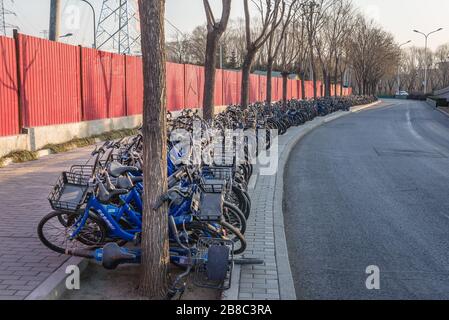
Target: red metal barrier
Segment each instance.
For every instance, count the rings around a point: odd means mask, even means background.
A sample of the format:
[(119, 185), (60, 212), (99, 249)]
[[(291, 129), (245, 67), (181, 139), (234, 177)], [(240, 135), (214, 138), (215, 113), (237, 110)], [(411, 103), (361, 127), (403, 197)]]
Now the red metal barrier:
[(126, 103), (127, 115), (135, 115), (142, 114), (143, 108), (143, 72), (142, 59), (137, 57), (127, 56), (126, 59)]
[(240, 97), (240, 90), (237, 89), (240, 87), (239, 76), (239, 72), (231, 71), (225, 71), (224, 69), (223, 74), (223, 83), (224, 101), (226, 105), (237, 104), (239, 103)]
[[(60, 124), (138, 114), (142, 113), (143, 96), (142, 58), (120, 55), (72, 46), (23, 35), (18, 35), (19, 61), (16, 61), (15, 43), (13, 39), (0, 37), (0, 136), (19, 134), (21, 127), (29, 127)], [(204, 87), (204, 68), (199, 66), (167, 63), (167, 104), (170, 111), (201, 107)], [(240, 104), (242, 72), (235, 71), (217, 70), (215, 86), (215, 105), (223, 105)], [(250, 75), (250, 102), (262, 101), (266, 100), (266, 76)], [(301, 84), (299, 80), (287, 80), (287, 98), (301, 98)], [(272, 101), (282, 100), (283, 86), (282, 78), (272, 77)], [(305, 98), (313, 98), (313, 81), (305, 81)], [(352, 95), (352, 88), (343, 88), (343, 95)], [(317, 81), (318, 96), (321, 96), (321, 82)], [(20, 84), (17, 78), (17, 65), (20, 72)], [(17, 87), (19, 87), (21, 95), (18, 99)], [(341, 86), (337, 86), (338, 94)], [(335, 92), (334, 85), (331, 90)]]
[(198, 66), (192, 65), (185, 65), (185, 103), (184, 108), (195, 108), (199, 107), (202, 103), (202, 93), (204, 86), (204, 73), (203, 68)]
[(313, 98), (314, 95), (313, 90), (313, 81), (305, 81), (305, 87), (306, 99), (310, 99)]
[(82, 48), (82, 71), (84, 120), (93, 120), (124, 116), (126, 112), (125, 103), (125, 61), (124, 56), (95, 50), (87, 48)]
[(0, 36), (0, 136), (4, 136), (15, 135), (19, 133), (18, 99), (17, 90), (18, 86), (16, 64), (16, 54), (14, 40)]
[(167, 78), (166, 76), (167, 84), (167, 101), (167, 107), (169, 111), (183, 110), (185, 103), (184, 97), (185, 83), (184, 76), (185, 74), (184, 65), (180, 64), (171, 63), (167, 63), (166, 67), (167, 73)]
[(272, 80), (271, 89), (272, 101), (278, 101), (278, 84), (279, 78), (275, 77), (273, 77)]
[(249, 78), (249, 102), (252, 103), (259, 101), (259, 76), (255, 74), (251, 74)]
[(259, 76), (259, 98), (261, 102), (266, 101), (267, 89), (266, 91), (267, 81), (267, 77), (265, 76)]
[(216, 75), (214, 93), (215, 91), (214, 102), (215, 106), (220, 106), (224, 105), (223, 98), (223, 72), (221, 69), (217, 69), (216, 71)]
[(277, 97), (276, 101), (281, 101), (283, 98), (283, 80), (282, 78), (278, 78), (277, 87)]
[(20, 61), (19, 60), (21, 80), (20, 78), (22, 117), (22, 126), (27, 127), (32, 127), (77, 122), (81, 121), (81, 104), (79, 64), (79, 48), (55, 42), (51, 42), (37, 38), (23, 35), (19, 35)]

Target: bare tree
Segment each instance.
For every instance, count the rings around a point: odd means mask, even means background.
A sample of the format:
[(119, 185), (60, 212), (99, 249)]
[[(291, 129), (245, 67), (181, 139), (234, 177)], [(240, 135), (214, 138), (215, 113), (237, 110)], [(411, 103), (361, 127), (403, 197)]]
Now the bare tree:
[(357, 82), (357, 89), (360, 94), (375, 94), (379, 82), (393, 65), (398, 65), (400, 51), (394, 41), (393, 36), (379, 27), (372, 21), (367, 21), (363, 16), (359, 15), (356, 23), (351, 34), (349, 43), (350, 59), (355, 75)]
[(289, 75), (295, 71), (297, 58), (300, 52), (299, 48), (300, 48), (299, 44), (296, 42), (298, 39), (295, 35), (295, 30), (291, 27), (289, 27), (283, 38), (282, 43), (281, 49), (276, 62), (276, 66), (281, 72), (283, 80), (283, 90), (282, 97), (284, 105), (287, 103), (288, 97), (288, 81)]
[(222, 15), (219, 22), (216, 21), (212, 10), (208, 0), (203, 0), (207, 19), (207, 42), (205, 58), (205, 78), (203, 102), (203, 113), (204, 119), (209, 120), (213, 119), (214, 111), (215, 80), (216, 72), (217, 48), (221, 37), (225, 31), (228, 23), (231, 9), (231, 0), (222, 0)]
[(142, 38), (142, 48), (144, 83), (143, 126), (143, 160), (144, 164), (143, 171), (145, 189), (143, 196), (144, 206), (142, 224), (142, 267), (139, 290), (144, 295), (155, 299), (162, 298), (166, 292), (167, 274), (169, 259), (168, 219), (167, 206), (157, 210), (153, 208), (159, 197), (167, 191), (167, 148), (166, 143), (167, 139), (166, 116), (166, 69), (164, 21), (165, 7), (165, 0), (155, 0), (151, 1), (139, 0), (139, 7)]
[(260, 30), (257, 32), (251, 29), (251, 21), (249, 5), (249, 0), (244, 0), (245, 21), (246, 53), (242, 66), (241, 99), (241, 105), (244, 109), (248, 106), (249, 100), (249, 79), (252, 66), (257, 53), (281, 23), (285, 12), (286, 4), (286, 0), (252, 0), (260, 15)]
[(326, 21), (325, 16), (328, 10), (333, 6), (334, 0), (307, 0), (302, 3), (301, 8), (301, 13), (304, 17), (307, 35), (307, 39), (309, 47), (310, 65), (313, 78), (313, 86), (314, 98), (317, 98), (317, 70), (314, 53), (316, 49), (315, 47), (317, 36)]
[(298, 52), (297, 56), (296, 67), (296, 72), (300, 78), (301, 84), (301, 97), (304, 99), (306, 96), (305, 86), (305, 82), (307, 71), (307, 67), (309, 64), (309, 47), (307, 39), (306, 30), (305, 19), (300, 10), (298, 15), (297, 13), (293, 25), (295, 31), (294, 35), (296, 36), (296, 44)]
[[(273, 67), (275, 63), (276, 57), (278, 57), (279, 52), (282, 46), (283, 50), (284, 63), (287, 58), (287, 49), (291, 49), (291, 45), (287, 47), (287, 41), (285, 41), (286, 35), (291, 41), (291, 37), (296, 33), (293, 30), (287, 36), (287, 31), (291, 23), (298, 7), (298, 0), (293, 0), (287, 5), (288, 7), (285, 16), (282, 20), (280, 28), (274, 30), (269, 37), (266, 43), (267, 50), (266, 51), (267, 67), (266, 99), (267, 105), (271, 104), (272, 100), (272, 77)], [(275, 23), (278, 21), (274, 21), (271, 23)]]

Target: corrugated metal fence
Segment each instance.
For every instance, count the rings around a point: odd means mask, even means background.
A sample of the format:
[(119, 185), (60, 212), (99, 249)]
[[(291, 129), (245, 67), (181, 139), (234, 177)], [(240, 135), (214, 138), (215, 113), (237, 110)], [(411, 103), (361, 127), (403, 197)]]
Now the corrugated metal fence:
[[(143, 101), (143, 79), (141, 58), (121, 55), (48, 41), (43, 39), (17, 34), (15, 39), (0, 37), (0, 136), (20, 134), (21, 128), (61, 124), (141, 114)], [(200, 66), (167, 63), (167, 99), (168, 109), (174, 111), (186, 108), (200, 108), (202, 104), (204, 81), (204, 68)], [(241, 71), (217, 70), (215, 88), (215, 105), (230, 105), (239, 103), (241, 92)], [(266, 95), (266, 77), (252, 74), (250, 78), (250, 102), (263, 101)], [(287, 92), (288, 99), (301, 98), (301, 81), (288, 79)], [(282, 79), (273, 77), (272, 90), (273, 101), (282, 99)], [(306, 99), (313, 97), (313, 87), (311, 81), (306, 81), (305, 86)], [(343, 91), (346, 96), (351, 93), (350, 89), (344, 88)]]
[(19, 122), (17, 84), (17, 76), (15, 48), (15, 44), (13, 40), (5, 37), (0, 37), (0, 136), (14, 135), (19, 133)]

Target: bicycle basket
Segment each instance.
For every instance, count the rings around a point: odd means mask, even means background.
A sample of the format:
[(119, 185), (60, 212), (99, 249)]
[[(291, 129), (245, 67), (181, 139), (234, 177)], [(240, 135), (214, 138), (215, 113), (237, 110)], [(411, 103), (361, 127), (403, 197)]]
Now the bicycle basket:
[(218, 167), (203, 167), (202, 172), (203, 177), (213, 179), (223, 180), (227, 181), (231, 181), (233, 176), (233, 167), (230, 167), (220, 166)]
[(88, 193), (90, 176), (83, 175), (78, 173), (68, 172), (63, 172), (53, 189), (48, 198), (49, 201), (53, 210), (74, 213), (78, 211), (85, 202)]
[(223, 193), (225, 190), (227, 185), (226, 180), (222, 179), (207, 178), (203, 177), (199, 185), (202, 190), (206, 193)]
[(196, 267), (193, 276), (193, 281), (196, 286), (206, 288), (222, 290), (228, 290), (231, 285), (231, 280), (233, 268), (233, 255), (234, 245), (232, 241), (212, 238), (200, 238), (197, 244), (197, 251), (194, 257), (196, 263)]
[(70, 170), (70, 174), (71, 173), (84, 176), (93, 176), (94, 166), (92, 165), (73, 165)]

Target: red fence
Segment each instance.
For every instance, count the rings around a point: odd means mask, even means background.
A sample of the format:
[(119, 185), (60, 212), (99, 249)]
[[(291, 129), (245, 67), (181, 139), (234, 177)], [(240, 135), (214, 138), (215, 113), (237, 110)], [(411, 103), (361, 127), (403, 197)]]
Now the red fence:
[(17, 90), (17, 75), (16, 64), (15, 45), (13, 40), (5, 37), (0, 37), (0, 136), (14, 135), (19, 133), (18, 97)]
[(20, 100), (22, 119), (22, 126), (27, 127), (43, 126), (59, 123), (81, 122), (81, 100), (80, 81), (79, 48), (55, 42), (44, 41), (36, 38), (19, 35), (18, 41), (20, 53), (19, 57), (20, 83)]
[[(141, 114), (143, 102), (143, 79), (141, 58), (121, 55), (63, 44), (19, 34), (16, 40), (0, 36), (0, 136), (14, 135), (20, 133), (20, 128), (60, 124)], [(200, 108), (202, 104), (204, 85), (204, 68), (200, 66), (167, 63), (167, 104), (169, 110), (174, 111), (186, 108)], [(215, 105), (239, 104), (241, 91), (241, 71), (217, 70), (215, 88)], [(250, 102), (263, 101), (266, 96), (266, 76), (251, 74), (250, 79)], [(288, 80), (287, 91), (288, 99), (301, 98), (301, 84), (299, 80)], [(272, 101), (282, 100), (282, 78), (272, 78)], [(313, 87), (311, 81), (305, 81), (306, 98), (313, 98)], [(351, 95), (351, 89), (343, 88), (344, 95)], [(318, 82), (318, 94), (322, 92)]]

